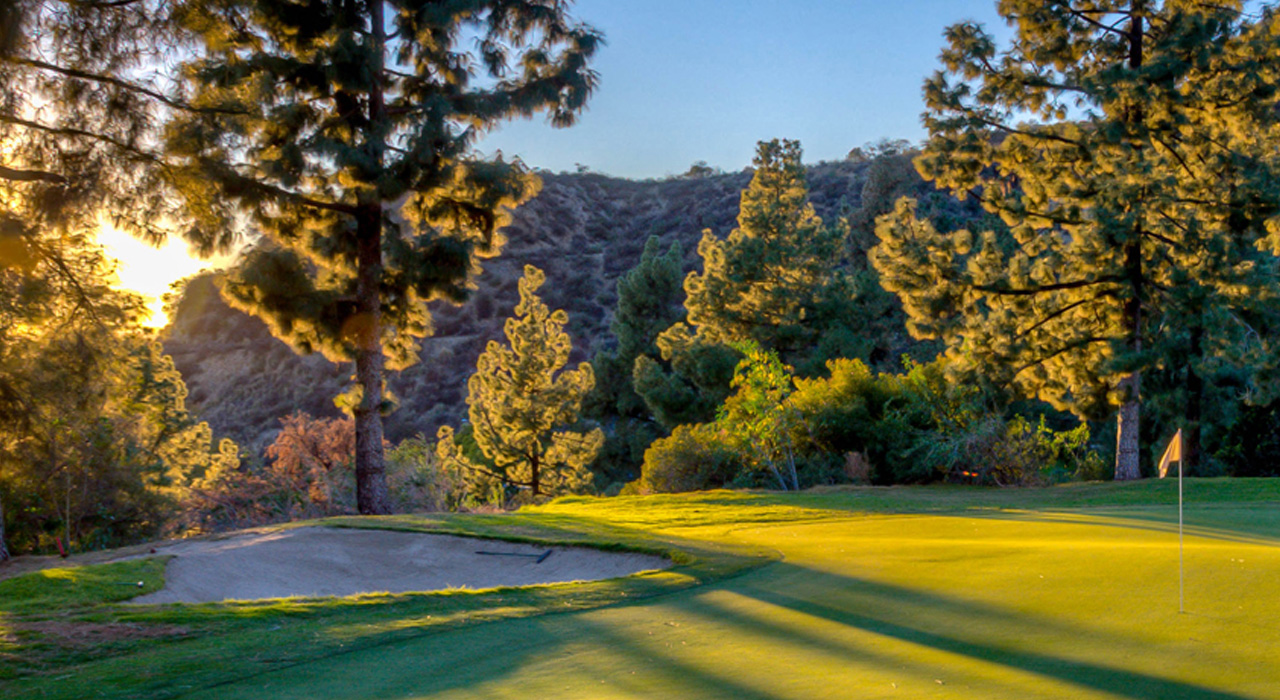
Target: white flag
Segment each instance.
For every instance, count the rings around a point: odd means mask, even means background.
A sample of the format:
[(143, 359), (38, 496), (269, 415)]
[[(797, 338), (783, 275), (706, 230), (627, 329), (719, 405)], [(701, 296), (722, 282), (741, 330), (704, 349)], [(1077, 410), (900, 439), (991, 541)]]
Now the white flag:
[(1181, 429), (1179, 429), (1167, 447), (1158, 465), (1159, 478), (1166, 478), (1170, 464), (1175, 461), (1181, 463), (1182, 459), (1182, 438)]

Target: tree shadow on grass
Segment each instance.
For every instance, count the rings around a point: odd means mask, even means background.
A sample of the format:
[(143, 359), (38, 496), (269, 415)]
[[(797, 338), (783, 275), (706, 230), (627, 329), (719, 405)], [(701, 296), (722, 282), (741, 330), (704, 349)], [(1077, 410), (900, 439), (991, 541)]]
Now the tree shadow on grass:
[[(960, 517), (1023, 522), (1073, 524), (1101, 527), (1114, 527), (1174, 535), (1178, 534), (1177, 506), (1160, 506), (1158, 511), (1155, 507), (1115, 509), (1103, 508), (1084, 511), (1004, 511), (965, 515)], [(1184, 514), (1184, 533), (1189, 536), (1219, 541), (1268, 547), (1280, 547), (1280, 514), (1273, 504), (1252, 504), (1251, 510), (1256, 510), (1273, 524), (1235, 515), (1224, 517), (1219, 513), (1228, 509), (1210, 506), (1193, 507)]]
[[(1246, 700), (1246, 696), (1136, 671), (1040, 653), (1019, 646), (1017, 633), (1021, 630), (1039, 630), (1053, 622), (978, 603), (973, 603), (916, 590), (808, 569), (793, 574), (804, 576), (817, 589), (833, 592), (819, 600), (790, 593), (773, 586), (740, 586), (733, 591), (756, 600), (859, 630), (993, 664), (1133, 700)], [(1009, 644), (979, 639), (977, 634), (963, 635), (961, 631), (993, 626), (1007, 631)], [(1084, 648), (1100, 636), (1058, 624), (1054, 634), (1071, 635)], [(905, 606), (941, 623), (928, 629), (901, 620), (916, 619), (921, 615), (902, 615)], [(775, 625), (757, 621), (748, 623), (737, 617), (732, 624), (752, 625), (768, 635), (780, 634)], [(784, 562), (771, 569), (801, 568)]]
[[(716, 625), (718, 637), (766, 658), (774, 645), (792, 657), (849, 659), (851, 665), (926, 682), (949, 673), (945, 665), (913, 659), (909, 650), (878, 648), (875, 640), (885, 638), (990, 664), (995, 671), (974, 691), (1017, 698), (1019, 681), (1040, 677), (1066, 686), (1132, 700), (1245, 700), (1246, 696), (1138, 671), (1035, 651), (1036, 637), (1066, 638), (1083, 650), (1139, 644), (1104, 631), (993, 605), (816, 570), (783, 562), (728, 582), (644, 602), (602, 610), (496, 622), (360, 651), (253, 678), (250, 682), (208, 689), (212, 698), (413, 698), (454, 691), (522, 698), (523, 670), (532, 667), (534, 683), (555, 685), (545, 674), (563, 674), (581, 689), (584, 674), (604, 682), (600, 689), (634, 696), (729, 697), (745, 700), (806, 696), (784, 678), (770, 675), (771, 687), (762, 687), (759, 668), (743, 674), (698, 657), (698, 646), (662, 646), (662, 638), (648, 638), (636, 620), (653, 628), (667, 616), (682, 620), (695, 641), (702, 625)], [(853, 697), (858, 687), (831, 687), (833, 693)], [(1008, 684), (1001, 678), (1000, 667), (1012, 672)], [(633, 677), (624, 666), (643, 670)], [(805, 615), (823, 624), (804, 623)]]

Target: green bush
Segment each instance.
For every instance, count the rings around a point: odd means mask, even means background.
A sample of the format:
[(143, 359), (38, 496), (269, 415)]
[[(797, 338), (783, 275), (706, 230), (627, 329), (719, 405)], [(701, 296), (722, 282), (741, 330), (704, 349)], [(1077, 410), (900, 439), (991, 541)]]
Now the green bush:
[(713, 423), (677, 426), (670, 436), (655, 441), (645, 453), (640, 482), (638, 489), (640, 493), (660, 493), (689, 491), (722, 487), (731, 483), (741, 466), (737, 456), (725, 444), (724, 438)]
[(389, 488), (395, 512), (442, 511), (458, 511), (473, 504), (468, 481), (457, 467), (441, 460), (435, 453), (435, 444), (420, 434), (402, 441), (386, 452), (386, 468)]
[[(624, 492), (674, 492), (725, 486), (779, 488), (777, 473), (760, 468), (758, 451), (764, 438), (751, 432), (749, 421), (770, 417), (761, 412), (773, 404), (786, 419), (773, 422), (782, 433), (768, 438), (781, 447), (773, 461), (788, 467), (793, 456), (798, 487), (853, 481), (881, 484), (922, 483), (941, 479), (1004, 486), (1056, 483), (1071, 479), (1096, 479), (1106, 473), (1106, 463), (1092, 445), (1087, 424), (1056, 430), (1044, 418), (1005, 413), (1003, 397), (948, 375), (945, 358), (924, 364), (907, 361), (904, 374), (875, 373), (858, 359), (838, 359), (827, 362), (828, 377), (794, 379), (794, 391), (750, 394), (741, 380), (713, 423), (677, 427), (671, 437), (656, 441), (645, 454), (642, 479)], [(743, 410), (740, 404), (754, 397), (756, 410)], [(773, 374), (789, 369), (780, 365)]]
[(940, 371), (930, 365), (917, 366), (912, 370), (917, 376), (874, 373), (860, 360), (836, 359), (827, 363), (829, 377), (796, 380), (797, 389), (789, 400), (802, 417), (801, 431), (796, 437), (806, 455), (821, 454), (840, 456), (857, 454), (870, 465), (870, 478), (873, 483), (919, 483), (939, 478), (938, 465), (929, 453), (936, 413), (930, 407), (928, 387), (945, 387)]

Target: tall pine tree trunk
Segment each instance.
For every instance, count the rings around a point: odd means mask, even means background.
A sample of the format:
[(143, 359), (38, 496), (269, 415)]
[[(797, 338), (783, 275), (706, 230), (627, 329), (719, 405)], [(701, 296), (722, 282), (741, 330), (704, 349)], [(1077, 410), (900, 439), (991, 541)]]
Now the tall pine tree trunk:
[[(383, 216), (381, 197), (376, 192), (366, 201), (362, 201), (357, 222), (358, 256), (357, 265), (358, 347), (356, 353), (356, 380), (362, 388), (362, 399), (354, 414), (356, 433), (356, 475), (357, 507), (360, 514), (387, 514), (391, 512), (386, 481), (383, 448), (384, 437), (381, 410), (385, 360), (381, 338), (382, 323), (380, 309), (383, 266), (381, 245)], [(370, 2), (370, 38), (373, 52), (372, 79), (369, 95), (370, 138), (366, 145), (374, 161), (381, 165), (385, 148), (383, 128), (387, 119), (381, 82), (386, 41), (382, 0)]]
[[(1119, 381), (1118, 388), (1123, 398), (1117, 417), (1117, 444), (1115, 470), (1115, 481), (1135, 480), (1140, 478), (1140, 409), (1141, 371), (1135, 370)], [(1141, 329), (1141, 260), (1140, 245), (1136, 242), (1128, 245), (1126, 251), (1126, 266), (1130, 283), (1132, 287), (1131, 298), (1125, 300), (1123, 310), (1123, 323), (1128, 339), (1128, 350), (1136, 356), (1142, 350)]]
[(1140, 452), (1139, 429), (1140, 403), (1137, 397), (1140, 386), (1140, 373), (1134, 372), (1120, 381), (1120, 389), (1127, 397), (1121, 405), (1117, 416), (1117, 450), (1114, 480), (1119, 481), (1134, 480), (1140, 478)]
[(530, 484), (532, 496), (536, 497), (541, 495), (540, 480), (540, 455), (536, 450), (530, 457), (530, 465), (531, 473)]
[(390, 514), (383, 450), (383, 425), (381, 411), (385, 357), (382, 350), (379, 281), (381, 274), (381, 206), (376, 203), (362, 208), (357, 226), (359, 244), (357, 287), (358, 320), (356, 326), (358, 345), (355, 358), (357, 382), (362, 389), (362, 398), (354, 413), (356, 436), (355, 462), (357, 507), (360, 514)]
[[(1123, 397), (1117, 418), (1117, 446), (1114, 480), (1121, 481), (1140, 479), (1140, 442), (1139, 433), (1141, 372), (1135, 370), (1119, 382), (1118, 388)], [(1130, 287), (1130, 297), (1125, 300), (1122, 315), (1123, 332), (1128, 336), (1129, 351), (1135, 355), (1141, 352), (1141, 312), (1143, 292), (1143, 276), (1141, 250), (1142, 232), (1140, 211), (1136, 217), (1139, 221), (1132, 234), (1134, 238), (1126, 243), (1124, 266), (1126, 279)], [(1142, 67), (1144, 29), (1143, 20), (1144, 2), (1138, 0), (1132, 3), (1130, 25), (1128, 34), (1129, 46), (1128, 66), (1135, 71)], [(1136, 129), (1143, 117), (1142, 105), (1136, 104), (1128, 108), (1127, 119), (1132, 129)]]
[[(1141, 371), (1135, 370), (1119, 381), (1118, 388), (1123, 398), (1117, 417), (1117, 444), (1114, 480), (1121, 481), (1140, 479), (1140, 415)], [(1140, 232), (1136, 232), (1137, 239), (1126, 246), (1126, 276), (1131, 286), (1131, 297), (1125, 300), (1123, 308), (1123, 326), (1128, 337), (1128, 350), (1136, 357), (1142, 350), (1141, 328), (1142, 282)]]

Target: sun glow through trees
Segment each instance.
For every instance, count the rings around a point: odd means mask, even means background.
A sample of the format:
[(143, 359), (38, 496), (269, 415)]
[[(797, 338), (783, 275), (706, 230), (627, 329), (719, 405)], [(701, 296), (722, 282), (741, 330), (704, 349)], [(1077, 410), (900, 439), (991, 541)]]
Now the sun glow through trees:
[(153, 247), (109, 225), (102, 225), (98, 238), (108, 256), (119, 261), (117, 287), (143, 294), (147, 298), (148, 318), (145, 325), (156, 328), (163, 327), (169, 320), (164, 313), (162, 298), (173, 282), (207, 268), (223, 267), (230, 262), (232, 256), (228, 255), (202, 260), (191, 254), (184, 242), (172, 238), (159, 248)]

